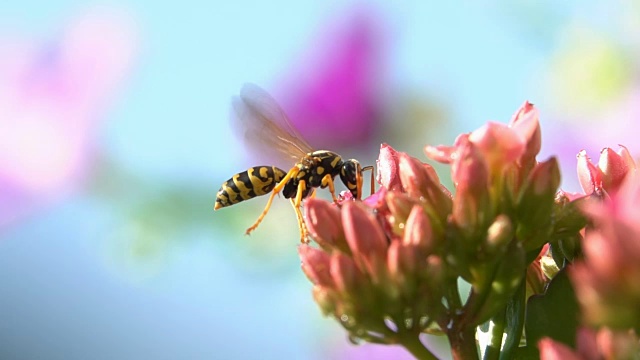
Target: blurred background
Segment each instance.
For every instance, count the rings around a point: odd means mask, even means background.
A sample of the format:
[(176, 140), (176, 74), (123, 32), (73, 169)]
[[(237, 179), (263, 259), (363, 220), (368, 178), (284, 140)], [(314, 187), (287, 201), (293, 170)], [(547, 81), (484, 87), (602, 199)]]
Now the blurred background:
[[(487, 0), (458, 7), (442, 2), (316, 2), (285, 1), (163, 4), (153, 1), (19, 1), (0, 3), (0, 359), (397, 359), (410, 358), (401, 348), (350, 344), (338, 323), (322, 317), (298, 264), (296, 219), (287, 201), (277, 201), (263, 223), (250, 237), (243, 235), (267, 202), (262, 198), (212, 212), (219, 184), (250, 166), (268, 164), (292, 166), (280, 159), (266, 159), (235, 134), (229, 114), (231, 99), (246, 81), (257, 84), (272, 94), (310, 144), (373, 164), (382, 141), (422, 159), (424, 144), (451, 144), (458, 133), (471, 131), (488, 120), (507, 121), (526, 99), (539, 106), (543, 133), (542, 159), (556, 153), (561, 159), (564, 189), (576, 192), (575, 156), (583, 147), (595, 159), (601, 147), (625, 144), (637, 156), (640, 113), (640, 1), (583, 2)], [(441, 356), (447, 357), (446, 346), (432, 339)], [(439, 167), (441, 177), (448, 178), (448, 169)]]

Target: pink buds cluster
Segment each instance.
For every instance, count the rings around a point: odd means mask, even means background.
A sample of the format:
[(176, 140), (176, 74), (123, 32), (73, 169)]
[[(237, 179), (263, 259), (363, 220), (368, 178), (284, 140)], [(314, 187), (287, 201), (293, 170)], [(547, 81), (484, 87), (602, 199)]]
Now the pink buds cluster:
[(640, 179), (635, 173), (626, 177), (616, 190), (600, 202), (592, 201), (584, 205), (584, 210), (593, 223), (587, 230), (582, 246), (584, 259), (576, 263), (571, 274), (578, 300), (582, 304), (584, 318), (589, 325), (606, 326), (619, 329), (630, 328), (640, 329), (640, 239)]
[[(541, 141), (537, 109), (526, 102), (516, 113), (508, 125), (490, 122), (474, 132), (459, 136), (453, 146), (426, 146), (427, 157), (450, 165), (454, 188), (452, 192), (442, 185), (437, 174), (430, 165), (386, 145), (381, 147), (378, 163), (380, 190), (364, 202), (343, 201), (339, 207), (319, 199), (309, 199), (305, 205), (307, 226), (317, 246), (300, 245), (302, 268), (313, 284), (314, 297), (325, 314), (332, 315), (355, 337), (382, 343), (400, 343), (425, 331), (439, 331), (448, 334), (455, 354), (472, 353), (468, 346), (476, 326), (488, 320), (508, 301), (523, 282), (528, 264), (535, 259), (545, 244), (568, 232), (577, 233), (584, 225), (566, 214), (571, 208), (554, 199), (560, 182), (559, 168), (555, 157), (539, 163), (536, 159)], [(470, 297), (462, 300), (458, 292), (458, 279), (463, 279), (472, 286)]]

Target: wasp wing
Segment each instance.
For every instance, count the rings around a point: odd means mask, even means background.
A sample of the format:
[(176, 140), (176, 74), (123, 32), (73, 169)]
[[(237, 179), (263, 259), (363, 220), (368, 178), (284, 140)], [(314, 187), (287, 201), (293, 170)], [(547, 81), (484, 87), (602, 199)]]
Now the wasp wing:
[(275, 160), (287, 161), (287, 166), (291, 166), (308, 153), (313, 151), (312, 147), (306, 142), (290, 122), (286, 114), (273, 98), (264, 90), (254, 84), (245, 84), (241, 90), (240, 96), (233, 98), (233, 115), (236, 129), (246, 145), (257, 155), (265, 154)]

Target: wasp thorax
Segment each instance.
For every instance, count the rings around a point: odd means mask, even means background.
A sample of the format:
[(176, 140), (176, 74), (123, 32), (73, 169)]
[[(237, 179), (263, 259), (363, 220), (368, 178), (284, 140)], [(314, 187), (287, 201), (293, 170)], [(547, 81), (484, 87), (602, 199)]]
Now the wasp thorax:
[(359, 198), (358, 190), (360, 186), (359, 181), (362, 168), (360, 164), (357, 160), (353, 159), (348, 160), (344, 161), (340, 173), (340, 177), (342, 181), (355, 198)]

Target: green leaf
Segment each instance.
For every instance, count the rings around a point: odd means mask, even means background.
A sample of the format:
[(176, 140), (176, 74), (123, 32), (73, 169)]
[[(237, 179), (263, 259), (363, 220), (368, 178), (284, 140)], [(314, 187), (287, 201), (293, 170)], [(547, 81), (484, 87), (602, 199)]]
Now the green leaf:
[(518, 289), (507, 304), (506, 308), (505, 319), (506, 325), (504, 330), (507, 336), (500, 355), (500, 360), (512, 359), (515, 351), (519, 345), (523, 330), (525, 314), (526, 290), (526, 281), (522, 281)]
[(559, 244), (559, 241), (552, 241), (551, 243), (550, 241), (551, 254), (553, 259), (558, 266), (560, 268), (564, 267), (566, 257), (565, 256)]
[(590, 197), (583, 197), (570, 202), (566, 202), (556, 203), (553, 214), (555, 220), (554, 227), (554, 235), (559, 238), (568, 237), (572, 237), (579, 233), (579, 231), (585, 227), (588, 223), (587, 219), (580, 209), (584, 203), (590, 201)]
[(512, 359), (515, 360), (538, 360), (539, 358), (539, 352), (536, 344), (534, 344), (530, 346), (521, 347), (517, 348), (513, 355)]
[(550, 283), (546, 290), (545, 294), (532, 296), (528, 301), (526, 315), (526, 322), (525, 326), (526, 330), (527, 346), (537, 348), (537, 344), (540, 339), (544, 337), (549, 337), (555, 340), (563, 343), (571, 347), (575, 347), (575, 342), (576, 332), (579, 321), (579, 309), (573, 288), (567, 273), (567, 268), (562, 268)]

